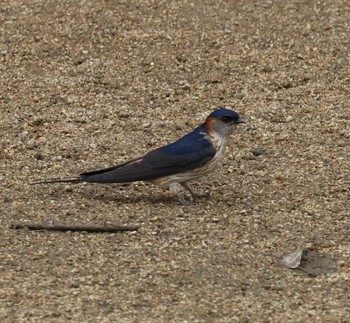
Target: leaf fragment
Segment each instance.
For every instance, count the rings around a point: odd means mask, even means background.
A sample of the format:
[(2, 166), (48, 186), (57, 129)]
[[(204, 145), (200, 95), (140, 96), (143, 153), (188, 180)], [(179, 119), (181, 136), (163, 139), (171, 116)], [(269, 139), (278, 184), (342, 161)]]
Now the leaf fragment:
[(284, 266), (288, 268), (294, 269), (299, 267), (301, 262), (302, 257), (304, 249), (301, 247), (295, 251), (289, 254), (288, 254), (282, 258), (281, 263)]

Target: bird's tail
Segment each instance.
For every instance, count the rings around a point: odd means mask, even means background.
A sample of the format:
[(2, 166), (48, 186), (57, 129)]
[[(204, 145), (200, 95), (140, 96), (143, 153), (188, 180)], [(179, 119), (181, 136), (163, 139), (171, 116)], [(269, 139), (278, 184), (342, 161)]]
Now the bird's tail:
[(81, 177), (72, 177), (68, 178), (60, 178), (42, 179), (42, 180), (40, 179), (32, 182), (31, 185), (40, 184), (58, 183), (80, 183), (81, 181)]

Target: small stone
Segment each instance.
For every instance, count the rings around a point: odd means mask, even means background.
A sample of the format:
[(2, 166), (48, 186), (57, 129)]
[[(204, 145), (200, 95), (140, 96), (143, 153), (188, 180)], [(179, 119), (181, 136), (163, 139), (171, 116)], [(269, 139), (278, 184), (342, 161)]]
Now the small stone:
[(183, 209), (181, 208), (180, 208), (177, 213), (176, 216), (179, 217), (184, 217), (185, 213)]
[(252, 154), (255, 156), (259, 156), (267, 153), (266, 152), (265, 150), (260, 148), (257, 148), (252, 150)]
[(235, 97), (236, 99), (243, 100), (245, 96), (243, 95), (245, 94), (237, 94)]
[(53, 157), (53, 161), (60, 161), (64, 158), (63, 157), (59, 155), (60, 156), (55, 156)]
[(81, 58), (77, 58), (74, 62), (74, 65), (77, 66), (82, 64), (87, 59), (83, 57), (79, 57)]
[(266, 164), (258, 163), (260, 164), (256, 165), (256, 169), (261, 170), (267, 169), (266, 168)]
[(43, 224), (46, 225), (54, 225), (55, 223), (56, 222), (52, 219), (48, 219), (44, 221)]
[(271, 67), (267, 66), (263, 68), (262, 71), (266, 73), (271, 73), (273, 71)]
[(147, 96), (145, 98), (145, 104), (149, 106), (152, 106), (154, 103), (153, 96), (151, 95)]
[(78, 283), (72, 283), (71, 286), (71, 288), (79, 288), (80, 286), (80, 284)]
[(341, 57), (337, 59), (336, 64), (337, 67), (343, 67), (347, 65), (348, 63), (348, 62), (347, 58), (343, 57)]
[(284, 81), (282, 84), (282, 87), (286, 89), (292, 88), (293, 86), (292, 82), (291, 82), (287, 80), (288, 81)]
[(185, 90), (189, 90), (191, 87), (189, 83), (187, 82), (182, 82), (184, 83), (180, 83), (180, 85), (181, 89)]
[(34, 149), (38, 148), (38, 144), (36, 143), (30, 143), (27, 145), (27, 149), (30, 150), (36, 150)]
[(44, 158), (44, 156), (39, 152), (38, 152), (34, 154), (34, 158), (37, 160), (43, 160)]
[(67, 103), (70, 104), (75, 102), (75, 98), (72, 96), (68, 96), (66, 100)]
[(179, 62), (183, 62), (181, 63), (187, 62), (187, 58), (186, 57), (181, 55), (177, 55), (176, 58), (176, 60)]
[(33, 120), (32, 125), (36, 127), (42, 126), (44, 124), (45, 120), (43, 118), (39, 117), (40, 118), (35, 118), (37, 119)]

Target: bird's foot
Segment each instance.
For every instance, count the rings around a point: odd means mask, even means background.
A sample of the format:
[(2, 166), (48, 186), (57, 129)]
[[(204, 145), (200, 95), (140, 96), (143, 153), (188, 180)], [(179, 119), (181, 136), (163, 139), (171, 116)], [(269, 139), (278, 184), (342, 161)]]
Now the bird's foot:
[(189, 201), (179, 201), (175, 202), (177, 205), (186, 206), (190, 206), (194, 205), (194, 203)]
[(185, 182), (185, 183), (180, 184), (189, 191), (192, 197), (196, 199), (197, 198), (203, 198), (208, 199), (210, 197), (210, 193), (203, 194), (199, 194), (195, 192), (192, 188), (189, 183)]
[(177, 194), (178, 202), (177, 200), (176, 204), (184, 206), (189, 206), (193, 205), (193, 203), (189, 201), (186, 201), (182, 195), (181, 194)]

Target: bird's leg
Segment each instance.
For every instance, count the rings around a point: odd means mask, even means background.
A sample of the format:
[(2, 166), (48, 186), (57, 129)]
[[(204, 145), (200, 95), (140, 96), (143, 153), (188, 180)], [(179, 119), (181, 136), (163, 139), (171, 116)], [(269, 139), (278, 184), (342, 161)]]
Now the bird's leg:
[(195, 192), (194, 191), (190, 185), (189, 183), (185, 182), (180, 184), (182, 185), (182, 186), (188, 190), (193, 198), (208, 198), (210, 197), (210, 193), (203, 194), (199, 194)]
[(185, 200), (183, 196), (179, 191), (179, 185), (176, 183), (174, 183), (170, 185), (170, 189), (171, 193), (175, 194), (177, 196), (178, 200), (178, 202), (177, 203), (184, 206), (189, 206), (193, 204), (190, 202)]

